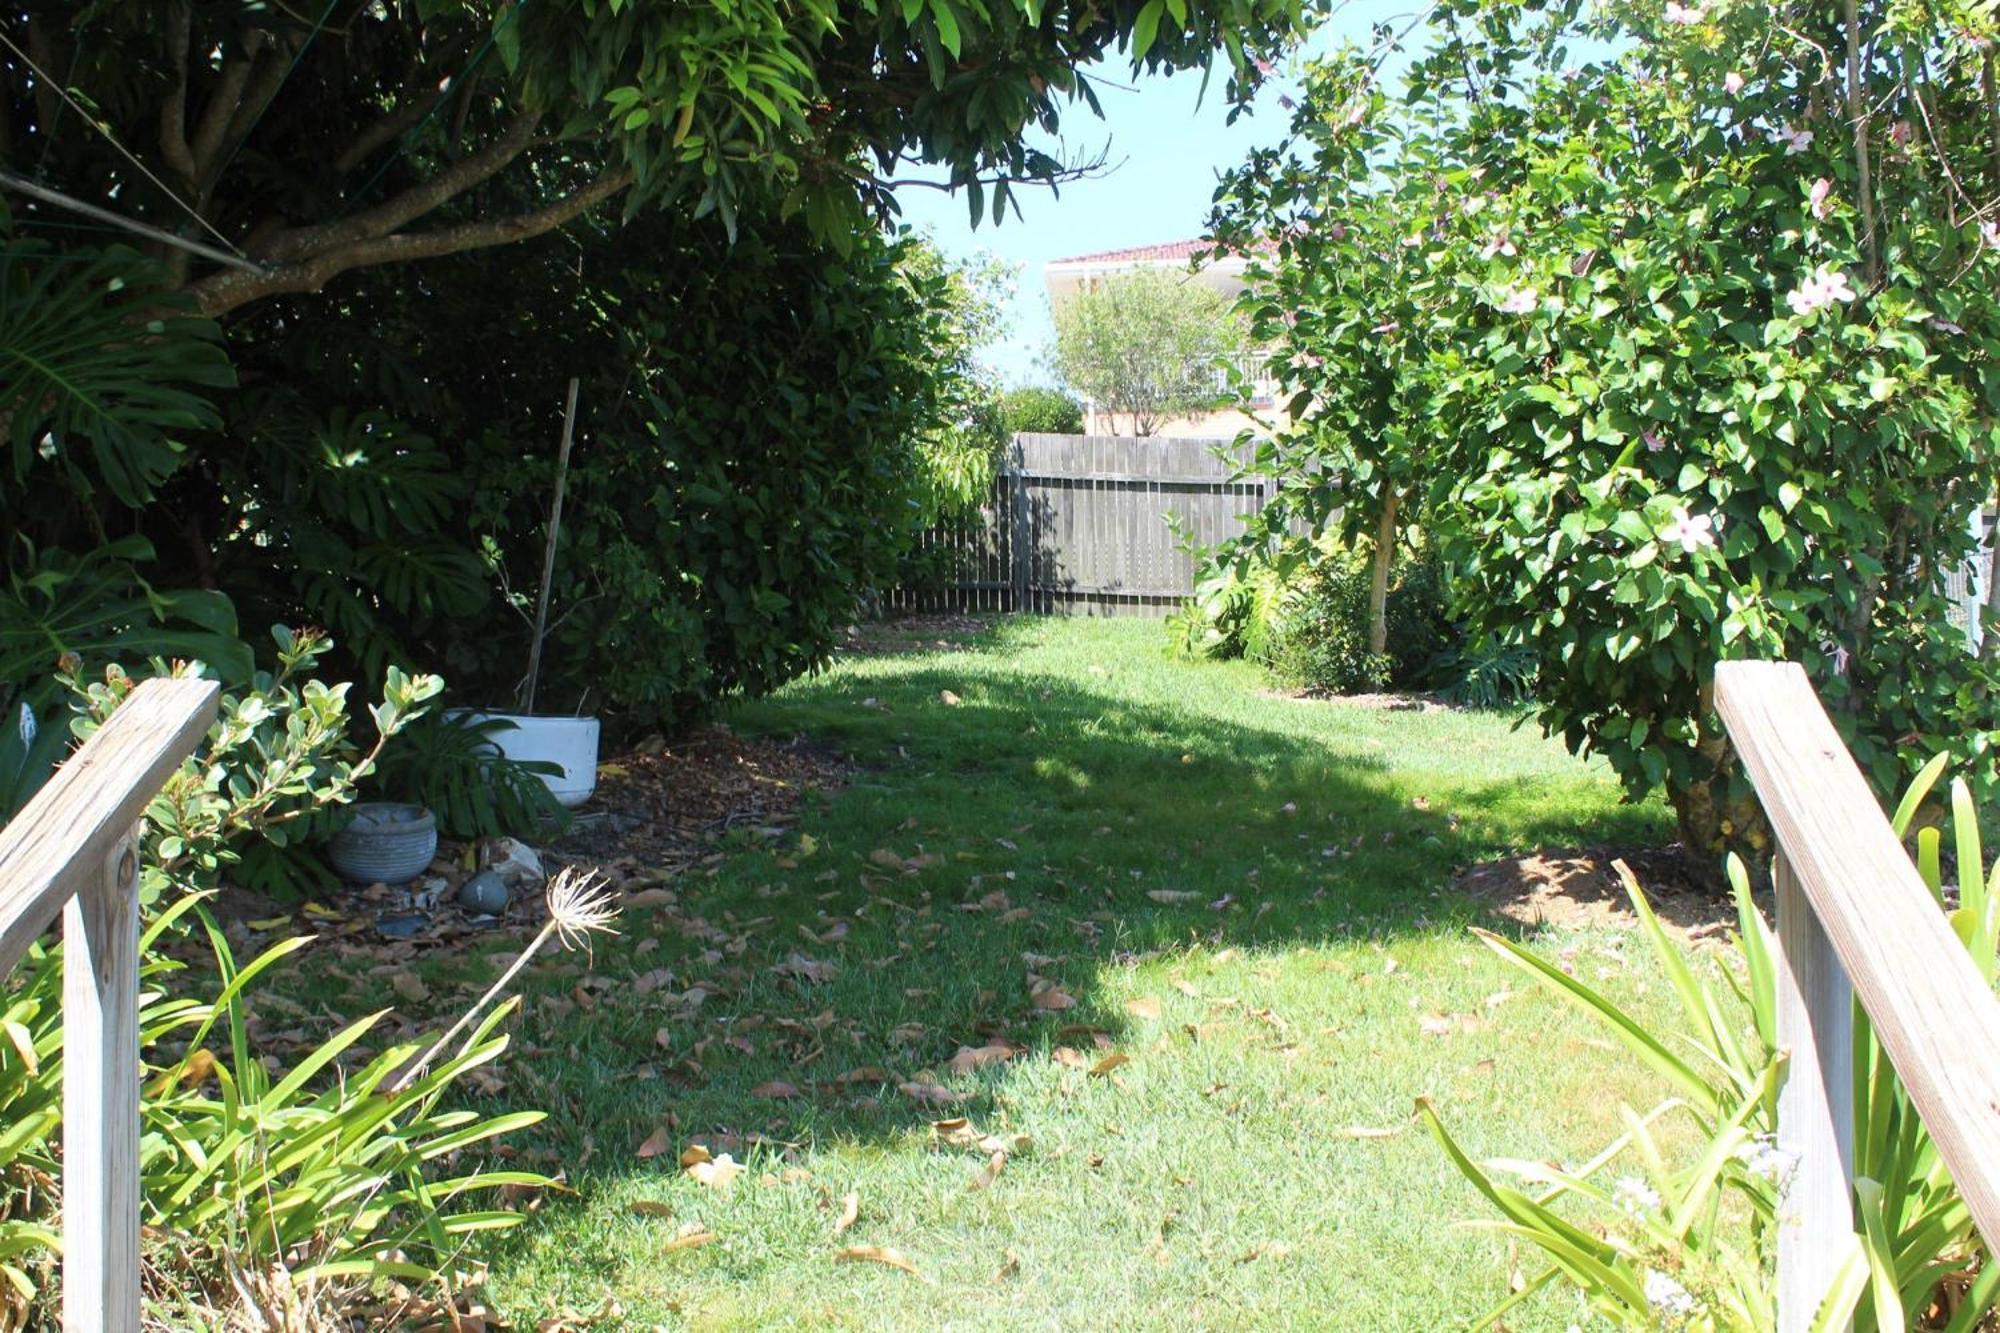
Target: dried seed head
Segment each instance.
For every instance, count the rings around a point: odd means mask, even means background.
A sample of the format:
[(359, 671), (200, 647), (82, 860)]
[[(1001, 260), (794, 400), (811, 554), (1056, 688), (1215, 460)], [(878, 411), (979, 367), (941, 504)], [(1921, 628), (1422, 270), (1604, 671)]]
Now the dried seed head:
[(590, 935), (597, 932), (617, 933), (612, 923), (620, 912), (613, 891), (605, 886), (597, 871), (579, 872), (573, 867), (566, 867), (557, 874), (548, 886), (546, 898), (547, 909), (565, 948), (572, 949), (586, 943)]

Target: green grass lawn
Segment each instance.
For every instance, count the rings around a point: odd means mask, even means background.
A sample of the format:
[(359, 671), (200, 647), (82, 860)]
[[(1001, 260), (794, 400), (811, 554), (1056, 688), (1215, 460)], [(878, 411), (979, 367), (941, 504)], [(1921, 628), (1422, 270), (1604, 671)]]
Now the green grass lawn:
[[(490, 1291), (511, 1319), (620, 1309), (600, 1327), (1444, 1328), (1482, 1311), (1505, 1291), (1505, 1247), (1455, 1224), (1483, 1212), (1410, 1113), (1413, 1097), (1428, 1093), (1474, 1154), (1579, 1158), (1616, 1132), (1619, 1099), (1648, 1104), (1658, 1092), (1588, 1026), (1496, 960), (1465, 931), (1476, 911), (1448, 888), (1456, 867), (1535, 844), (1668, 841), (1665, 812), (1621, 805), (1611, 775), (1495, 715), (1380, 710), (1273, 696), (1251, 668), (1168, 660), (1157, 623), (1036, 620), (1005, 623), (955, 649), (863, 657), (731, 714), (740, 730), (811, 737), (851, 755), (858, 771), (779, 840), (740, 839), (714, 876), (676, 882), (677, 904), (629, 911), (580, 1004), (574, 959), (535, 968), (500, 1104), (544, 1106), (552, 1119), (523, 1142), (553, 1151), (574, 1186), (498, 1245)], [(1548, 939), (1584, 975), (1651, 1012), (1666, 1012), (1665, 992), (1629, 936), (1611, 931)], [(726, 1192), (683, 1174), (676, 1154), (701, 1134), (722, 1134), (749, 1167)], [(964, 1116), (978, 1136), (1021, 1136), (996, 1177), (984, 1152), (943, 1142), (932, 1121)], [(1566, 1327), (1581, 1311), (1552, 1295), (1511, 1321), (1513, 1328)], [(954, 1053), (997, 1043), (1020, 1047), (1013, 1059), (953, 1073)], [(834, 1258), (848, 1245), (893, 1248), (917, 1271)], [(689, 1229), (713, 1232), (713, 1243), (668, 1248)], [(673, 999), (696, 985), (712, 992), (695, 1007)], [(848, 1195), (859, 1219), (835, 1234)]]

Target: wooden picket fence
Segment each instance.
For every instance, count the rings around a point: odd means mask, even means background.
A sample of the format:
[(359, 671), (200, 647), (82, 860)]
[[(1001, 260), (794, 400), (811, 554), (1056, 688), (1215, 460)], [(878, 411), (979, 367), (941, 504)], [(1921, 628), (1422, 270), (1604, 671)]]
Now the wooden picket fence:
[(1187, 545), (1210, 546), (1235, 536), (1268, 501), (1275, 485), (1266, 478), (1238, 478), (1242, 447), (1223, 440), (1021, 434), (1014, 438), (990, 499), (977, 517), (924, 533), (911, 564), (923, 574), (886, 595), (885, 609), (895, 612), (1018, 611), (1061, 614), (1165, 616), (1193, 592), (1197, 561)]
[(1780, 1207), (1777, 1312), (1781, 1333), (1806, 1331), (1853, 1241), (1854, 1007), (1858, 1000), (1991, 1250), (2000, 1242), (2000, 1006), (1929, 893), (1798, 664), (1733, 661), (1716, 667), (1715, 703), (1775, 834), (1780, 1043), (1791, 1053), (1778, 1113), (1778, 1138), (1798, 1159)]
[(63, 914), (63, 1325), (67, 1333), (137, 1333), (140, 1323), (138, 940), (139, 818), (166, 779), (197, 746), (218, 712), (218, 686), (193, 679), (153, 679), (140, 684), (104, 725), (58, 769), (49, 782), (0, 833), (0, 980), (9, 975), (60, 910)]

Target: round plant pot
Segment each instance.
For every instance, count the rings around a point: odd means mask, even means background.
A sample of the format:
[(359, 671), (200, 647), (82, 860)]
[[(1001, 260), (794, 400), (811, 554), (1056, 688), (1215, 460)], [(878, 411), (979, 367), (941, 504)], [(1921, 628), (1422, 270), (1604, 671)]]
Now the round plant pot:
[(334, 835), (327, 848), (327, 860), (342, 878), (353, 883), (406, 883), (424, 872), (435, 857), (438, 841), (435, 819), (430, 811), (414, 803), (357, 803), (351, 823)]
[(498, 730), (489, 738), (502, 753), (511, 760), (548, 762), (560, 766), (562, 773), (541, 775), (560, 804), (573, 808), (586, 802), (595, 790), (600, 726), (596, 717), (470, 712), (475, 720), (501, 720), (514, 724), (512, 728)]

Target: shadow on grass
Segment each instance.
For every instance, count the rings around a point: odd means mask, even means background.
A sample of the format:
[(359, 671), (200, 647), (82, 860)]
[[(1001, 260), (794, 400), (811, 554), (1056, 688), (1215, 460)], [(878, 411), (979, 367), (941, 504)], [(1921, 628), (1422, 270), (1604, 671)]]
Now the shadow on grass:
[[(954, 1073), (958, 1051), (1001, 1043), (1035, 1056), (1066, 1045), (1092, 1059), (1124, 1039), (1130, 1018), (1102, 978), (1160, 953), (1272, 955), (1337, 940), (1381, 941), (1457, 932), (1481, 910), (1448, 888), (1454, 870), (1484, 857), (1544, 845), (1660, 841), (1659, 812), (1619, 806), (1609, 779), (1535, 754), (1499, 720), (1468, 714), (1385, 714), (1264, 698), (1191, 672), (1185, 694), (1094, 662), (1060, 673), (1021, 665), (1033, 628), (1001, 624), (948, 655), (887, 655), (741, 710), (738, 726), (841, 748), (857, 765), (848, 787), (809, 802), (797, 827), (776, 838), (737, 837), (712, 873), (675, 882), (676, 902), (631, 911), (586, 978), (573, 960), (535, 970), (504, 1104), (541, 1106), (552, 1115), (525, 1143), (575, 1178), (659, 1171), (691, 1140), (744, 1158), (794, 1145), (901, 1140), (942, 1115), (992, 1119), (1006, 1065)], [(556, 1201), (526, 1229), (575, 1224), (577, 1203)], [(649, 1164), (634, 1149), (663, 1127), (668, 1151)]]

